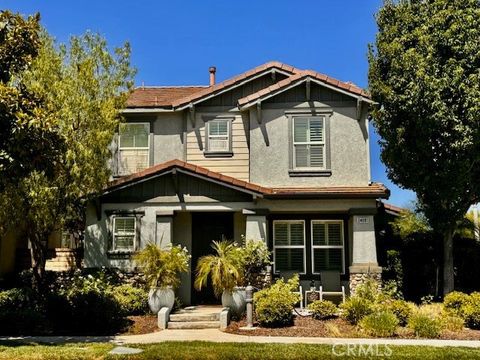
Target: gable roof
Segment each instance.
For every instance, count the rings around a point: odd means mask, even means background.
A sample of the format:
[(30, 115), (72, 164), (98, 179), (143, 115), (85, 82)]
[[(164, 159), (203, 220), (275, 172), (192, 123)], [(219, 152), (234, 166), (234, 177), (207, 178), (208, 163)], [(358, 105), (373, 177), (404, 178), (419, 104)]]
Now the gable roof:
[(172, 172), (175, 170), (226, 186), (237, 190), (261, 197), (270, 198), (374, 198), (389, 198), (389, 190), (382, 184), (376, 183), (366, 186), (359, 186), (353, 187), (347, 186), (298, 188), (292, 187), (266, 187), (234, 178), (199, 166), (176, 159), (150, 167), (140, 172), (119, 178), (111, 182), (104, 190), (104, 194), (110, 193), (118, 189), (124, 188), (146, 180)]
[(212, 86), (190, 86), (144, 87), (136, 87), (127, 100), (127, 108), (167, 108), (177, 110), (181, 110), (192, 104), (200, 102), (229, 90), (268, 73), (272, 71), (278, 71), (288, 77), (279, 81), (273, 85), (269, 86), (239, 100), (238, 103), (239, 107), (246, 107), (252, 102), (262, 98), (285, 90), (292, 86), (297, 85), (309, 78), (320, 84), (356, 97), (361, 97), (367, 101), (370, 99), (370, 95), (359, 87), (351, 83), (341, 81), (320, 73), (310, 70), (302, 70), (286, 64), (276, 61), (271, 61), (247, 71), (243, 73)]
[(364, 98), (364, 100), (369, 101), (370, 97), (369, 93), (368, 93), (354, 84), (342, 82), (338, 80), (323, 74), (310, 70), (305, 70), (297, 73), (270, 86), (238, 100), (238, 104), (240, 108), (248, 106), (258, 101), (275, 95), (310, 79), (322, 85), (335, 88), (343, 92)]

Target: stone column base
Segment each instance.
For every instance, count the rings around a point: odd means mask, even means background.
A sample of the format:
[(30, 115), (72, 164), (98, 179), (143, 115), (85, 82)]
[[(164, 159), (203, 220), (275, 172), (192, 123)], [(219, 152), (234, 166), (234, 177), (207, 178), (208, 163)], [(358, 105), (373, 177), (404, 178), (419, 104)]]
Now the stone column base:
[(349, 285), (350, 295), (355, 295), (355, 289), (360, 285), (364, 283), (369, 279), (375, 280), (380, 288), (381, 284), (381, 276), (382, 268), (376, 264), (355, 264), (350, 266), (349, 270), (350, 274), (349, 279)]

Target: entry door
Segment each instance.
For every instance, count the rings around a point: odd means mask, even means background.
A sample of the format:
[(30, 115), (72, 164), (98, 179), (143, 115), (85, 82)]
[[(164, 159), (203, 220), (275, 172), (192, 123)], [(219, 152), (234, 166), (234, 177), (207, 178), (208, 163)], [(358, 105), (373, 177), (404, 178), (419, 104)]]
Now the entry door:
[(198, 292), (194, 287), (195, 275), (195, 271), (199, 258), (205, 255), (213, 254), (214, 252), (211, 246), (213, 241), (220, 241), (224, 239), (229, 240), (233, 240), (233, 213), (193, 213), (192, 216), (192, 304), (216, 304), (220, 303), (220, 299), (215, 298), (210, 282), (207, 287)]

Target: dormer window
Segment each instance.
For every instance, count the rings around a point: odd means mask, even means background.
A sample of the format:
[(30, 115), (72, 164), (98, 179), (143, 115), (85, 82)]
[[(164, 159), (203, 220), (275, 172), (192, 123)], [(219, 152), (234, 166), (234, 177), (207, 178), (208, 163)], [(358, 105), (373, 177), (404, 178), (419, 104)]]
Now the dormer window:
[(119, 125), (119, 136), (118, 143), (119, 147), (118, 160), (118, 175), (126, 175), (142, 171), (149, 166), (149, 145), (150, 123), (124, 123)]
[(232, 156), (231, 131), (231, 119), (211, 119), (206, 124), (206, 147), (205, 156)]

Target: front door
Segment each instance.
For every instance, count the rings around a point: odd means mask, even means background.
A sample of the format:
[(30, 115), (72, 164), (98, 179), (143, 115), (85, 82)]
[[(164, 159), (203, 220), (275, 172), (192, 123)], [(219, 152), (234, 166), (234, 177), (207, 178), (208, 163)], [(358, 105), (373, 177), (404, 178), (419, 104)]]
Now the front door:
[(210, 281), (208, 286), (200, 291), (197, 291), (194, 287), (195, 275), (195, 271), (198, 260), (201, 256), (212, 254), (213, 250), (211, 246), (213, 241), (219, 241), (224, 239), (229, 240), (233, 240), (233, 213), (192, 213), (192, 291), (192, 304), (217, 304), (221, 301), (215, 297)]

